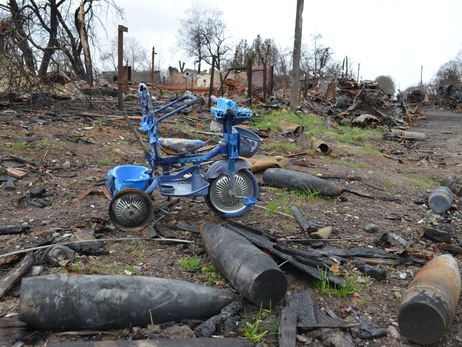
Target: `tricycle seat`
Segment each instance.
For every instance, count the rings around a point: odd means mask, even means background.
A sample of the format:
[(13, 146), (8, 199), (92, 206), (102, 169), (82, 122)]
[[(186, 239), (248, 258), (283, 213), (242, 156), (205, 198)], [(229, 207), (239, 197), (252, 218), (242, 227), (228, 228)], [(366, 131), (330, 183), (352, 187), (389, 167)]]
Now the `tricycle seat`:
[(193, 140), (174, 138), (160, 138), (157, 140), (157, 144), (161, 150), (165, 153), (169, 155), (185, 155), (198, 149), (202, 147), (205, 143), (201, 140)]

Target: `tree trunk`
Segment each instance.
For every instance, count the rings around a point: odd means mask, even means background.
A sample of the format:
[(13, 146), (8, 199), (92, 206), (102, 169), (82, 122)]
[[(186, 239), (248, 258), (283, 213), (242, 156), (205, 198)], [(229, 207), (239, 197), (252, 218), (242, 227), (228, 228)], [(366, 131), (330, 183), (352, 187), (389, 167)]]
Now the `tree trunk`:
[(16, 0), (9, 0), (9, 6), (11, 10), (11, 16), (15, 26), (17, 43), (18, 47), (22, 53), (26, 65), (31, 72), (35, 73), (36, 69), (35, 66), (33, 53), (31, 48), (27, 40), (27, 35), (23, 28), (22, 19), (22, 15)]
[(46, 81), (46, 74), (53, 55), (57, 48), (58, 40), (57, 42), (58, 20), (57, 14), (58, 10), (57, 7), (56, 0), (49, 0), (50, 12), (50, 20), (49, 37), (47, 46), (44, 51), (44, 52), (38, 73), (38, 75), (41, 81), (44, 82)]
[(297, 0), (297, 10), (296, 15), (295, 34), (294, 42), (293, 59), (293, 65), (291, 77), (292, 77), (291, 85), (291, 89), (290, 106), (291, 111), (295, 111), (298, 104), (298, 95), (300, 83), (300, 60), (301, 52), (302, 30), (302, 24), (303, 20), (302, 16), (304, 4), (304, 0)]
[(84, 1), (82, 1), (80, 5), (79, 18), (79, 26), (80, 24), (79, 30), (80, 38), (84, 54), (86, 70), (87, 83), (91, 86), (93, 81), (92, 78), (92, 62), (86, 29), (85, 27), (84, 10)]

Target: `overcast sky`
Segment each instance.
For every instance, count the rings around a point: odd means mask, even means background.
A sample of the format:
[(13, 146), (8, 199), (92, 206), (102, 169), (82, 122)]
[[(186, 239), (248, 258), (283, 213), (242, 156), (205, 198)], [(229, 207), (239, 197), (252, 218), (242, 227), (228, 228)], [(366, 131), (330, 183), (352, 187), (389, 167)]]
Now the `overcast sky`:
[[(311, 43), (313, 35), (322, 34), (322, 45), (332, 48), (335, 60), (342, 61), (345, 56), (349, 57), (356, 74), (359, 62), (361, 79), (374, 79), (380, 75), (390, 75), (401, 90), (420, 83), (421, 73), (421, 66), (423, 66), (423, 83), (429, 82), (442, 64), (455, 57), (462, 49), (462, 26), (460, 22), (462, 11), (462, 0), (342, 0), (316, 1), (304, 0), (302, 43)], [(192, 2), (191, 0), (116, 0), (124, 8), (126, 20), (112, 25), (108, 22), (109, 35), (117, 35), (116, 24), (128, 26), (128, 32), (124, 35), (136, 37), (143, 46), (150, 50), (154, 45), (164, 69), (170, 66), (178, 67), (178, 60), (189, 62), (182, 52), (176, 52), (175, 44), (179, 26), (179, 20), (187, 17), (186, 11)], [(296, 7), (296, 0), (278, 0), (256, 1), (247, 0), (217, 1), (202, 0), (202, 2), (223, 11), (223, 19), (226, 24), (233, 43), (245, 38), (251, 44), (258, 34), (265, 38), (272, 38), (279, 47), (293, 47)], [(193, 69), (192, 63), (185, 66)]]

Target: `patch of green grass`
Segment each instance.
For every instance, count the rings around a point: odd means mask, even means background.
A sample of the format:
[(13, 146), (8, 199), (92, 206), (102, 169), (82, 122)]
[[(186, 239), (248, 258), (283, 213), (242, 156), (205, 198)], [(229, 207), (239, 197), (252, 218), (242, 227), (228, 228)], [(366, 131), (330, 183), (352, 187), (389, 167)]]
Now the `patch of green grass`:
[(208, 265), (210, 266), (206, 266), (202, 267), (201, 272), (203, 274), (207, 275), (207, 280), (212, 283), (222, 282), (224, 281), (224, 277), (222, 276), (214, 265)]
[(276, 212), (278, 208), (278, 204), (277, 201), (272, 201), (268, 202), (268, 209), (272, 212)]
[(284, 189), (272, 187), (264, 187), (268, 192), (273, 194), (274, 196), (272, 201), (268, 202), (268, 212), (273, 213), (278, 211), (287, 214), (291, 214), (291, 206), (301, 207), (307, 199), (313, 199), (320, 198), (320, 194), (316, 192), (309, 189), (304, 190), (300, 190)]
[(263, 143), (262, 148), (263, 151), (276, 151), (276, 150), (280, 152), (294, 152), (299, 150), (298, 146), (294, 143), (290, 143), (286, 141), (278, 141), (274, 142), (271, 142)]
[(382, 135), (379, 130), (371, 129), (364, 129), (356, 127), (341, 126), (334, 130), (336, 134), (333, 138), (341, 142), (356, 143), (366, 141), (364, 140), (380, 139)]
[(105, 157), (103, 158), (98, 162), (102, 165), (111, 164), (115, 161), (114, 160), (113, 158)]
[(106, 275), (107, 274), (112, 270), (119, 268), (119, 265), (116, 260), (112, 263), (103, 263), (96, 260), (91, 260), (89, 263), (89, 264), (97, 273)]
[(124, 246), (124, 250), (131, 253), (142, 261), (146, 260), (146, 252), (145, 247), (143, 242), (139, 241), (132, 241)]
[(43, 139), (41, 142), (41, 146), (46, 148), (50, 146), (49, 141), (47, 139)]
[(81, 265), (77, 263), (73, 263), (71, 266), (72, 269), (78, 272), (80, 272), (82, 270), (82, 266)]
[(320, 198), (321, 196), (320, 192), (316, 191), (315, 189), (308, 187), (307, 186), (303, 192), (303, 194), (310, 200), (314, 200)]
[(20, 151), (22, 151), (30, 149), (30, 148), (29, 144), (20, 141), (16, 141), (11, 144), (13, 150)]
[(137, 271), (133, 266), (129, 265), (125, 265), (124, 268), (124, 273), (127, 274), (127, 272), (134, 275)]
[(377, 148), (369, 146), (370, 145), (363, 145), (361, 148), (360, 152), (366, 154), (371, 154), (375, 156), (383, 156), (382, 154)]
[(321, 276), (325, 279), (324, 281), (316, 280), (313, 282), (315, 287), (319, 290), (321, 294), (326, 295), (338, 297), (343, 297), (354, 294), (356, 292), (360, 291), (361, 287), (361, 284), (357, 282), (357, 277), (352, 275), (346, 276), (345, 278), (346, 282), (346, 286), (341, 286), (331, 283), (328, 279), (328, 274), (327, 270), (319, 269)]
[(253, 126), (261, 129), (265, 129), (270, 128), (273, 132), (278, 132), (278, 123), (283, 120), (289, 122), (303, 126), (305, 131), (309, 133), (318, 135), (329, 129), (325, 128), (325, 122), (321, 117), (314, 115), (303, 115), (300, 117), (293, 112), (279, 111), (273, 111), (269, 113), (260, 117), (255, 117), (250, 120), (253, 121)]
[(186, 270), (190, 271), (199, 269), (201, 267), (200, 258), (197, 256), (188, 256), (179, 260), (179, 265), (186, 269)]
[(384, 177), (378, 179), (379, 183), (381, 183), (386, 191), (391, 191), (395, 186), (395, 184), (390, 178)]
[[(252, 319), (248, 316), (246, 311), (244, 311), (243, 326), (243, 337), (257, 344), (264, 342), (270, 334), (270, 329), (273, 333), (277, 339), (279, 328), (279, 322), (277, 318), (271, 309), (263, 309), (261, 306), (255, 317)], [(265, 318), (265, 316), (272, 318), (270, 324), (264, 324), (263, 321)]]
[(433, 187), (436, 188), (440, 186), (440, 183), (431, 179), (428, 178), (420, 175), (417, 175), (412, 177), (414, 180), (422, 183)]

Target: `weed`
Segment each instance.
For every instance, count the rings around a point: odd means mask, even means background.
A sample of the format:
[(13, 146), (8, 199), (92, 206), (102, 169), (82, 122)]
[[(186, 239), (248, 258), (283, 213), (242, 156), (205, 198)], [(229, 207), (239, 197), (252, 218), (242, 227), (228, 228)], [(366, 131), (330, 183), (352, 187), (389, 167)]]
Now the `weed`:
[(436, 187), (440, 186), (440, 183), (431, 179), (424, 177), (420, 175), (417, 175), (413, 177), (413, 179), (419, 182), (426, 184), (430, 186)]
[(15, 150), (19, 151), (26, 150), (30, 149), (30, 146), (26, 143), (20, 141), (16, 141), (12, 143), (12, 149)]
[(60, 126), (63, 128), (67, 128), (68, 126), (68, 124), (66, 123), (62, 123)]
[(371, 154), (375, 156), (383, 156), (382, 154), (377, 148), (369, 146), (370, 145), (363, 145), (361, 148), (361, 152), (365, 154)]
[(321, 196), (320, 192), (319, 192), (314, 189), (310, 187), (306, 187), (304, 191), (303, 190), (304, 195), (306, 195), (309, 200), (313, 200), (319, 198)]
[(146, 253), (143, 242), (139, 241), (132, 241), (132, 242), (124, 246), (124, 250), (128, 252), (131, 252), (134, 256), (138, 258), (142, 261), (146, 260)]
[[(260, 308), (253, 320), (248, 317), (246, 311), (244, 311), (243, 326), (244, 338), (248, 339), (257, 344), (263, 342), (268, 336), (274, 334), (277, 338), (279, 329), (279, 321), (273, 312), (272, 313), (271, 307), (268, 309), (263, 309), (260, 305)], [(270, 323), (264, 325), (263, 321), (267, 319), (264, 318), (272, 318)], [(269, 332), (272, 331), (273, 333)]]
[(317, 280), (314, 281), (314, 285), (319, 291), (320, 289), (321, 294), (326, 294), (330, 296), (343, 297), (353, 294), (360, 290), (360, 285), (357, 281), (357, 277), (351, 275), (345, 277), (346, 282), (346, 286), (341, 286), (334, 284), (330, 283), (328, 279), (328, 271), (323, 269), (319, 269), (320, 273), (324, 280), (325, 281)]
[(119, 264), (115, 261), (112, 263), (107, 264), (99, 262), (96, 260), (91, 260), (89, 263), (89, 264), (97, 273), (102, 274), (108, 274), (109, 270), (113, 270), (119, 267)]
[(320, 134), (326, 131), (323, 119), (319, 117), (314, 115), (310, 115), (302, 116), (301, 118), (294, 113), (287, 113), (279, 111), (273, 111), (268, 114), (258, 117), (252, 118), (253, 124), (256, 128), (265, 129), (269, 128), (273, 131), (278, 131), (278, 123), (282, 120), (297, 124), (304, 126), (305, 130), (313, 134)]
[(211, 266), (205, 266), (201, 269), (201, 273), (207, 275), (207, 280), (212, 283), (223, 282), (224, 278), (223, 277), (218, 271), (214, 265), (209, 265)]
[(186, 270), (190, 271), (199, 269), (201, 266), (200, 262), (200, 258), (197, 256), (188, 256), (179, 260), (179, 265), (186, 269)]
[(43, 139), (41, 142), (42, 147), (45, 147), (46, 148), (50, 146), (50, 145), (47, 139)]
[(272, 201), (268, 202), (268, 209), (272, 212), (276, 212), (278, 208), (278, 204), (277, 201)]
[(72, 269), (78, 272), (82, 270), (82, 266), (81, 265), (77, 263), (73, 263), (71, 266)]
[(267, 151), (290, 152), (294, 152), (298, 150), (298, 146), (296, 144), (287, 142), (285, 141), (277, 141), (275, 142), (268, 142), (263, 144), (262, 146), (262, 150)]
[(243, 321), (244, 338), (248, 339), (257, 344), (263, 342), (264, 338), (268, 335), (268, 330), (265, 330), (261, 323), (262, 321), (262, 310), (261, 308), (252, 322), (247, 315), (246, 310), (244, 313), (244, 323)]
[(365, 141), (365, 140), (377, 138), (377, 139), (381, 138), (381, 134), (378, 130), (366, 129), (357, 128), (357, 127), (340, 126), (335, 130), (336, 134), (334, 137), (337, 140), (341, 142), (354, 143)]
[(114, 160), (113, 158), (105, 157), (103, 158), (98, 162), (102, 165), (111, 164), (115, 161)]
[(137, 271), (133, 266), (129, 265), (125, 265), (124, 269), (124, 273), (128, 275), (135, 274), (136, 274)]

